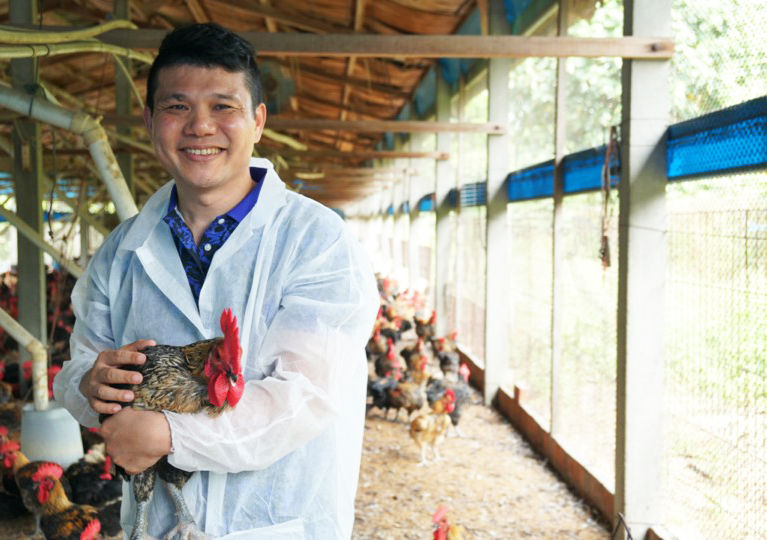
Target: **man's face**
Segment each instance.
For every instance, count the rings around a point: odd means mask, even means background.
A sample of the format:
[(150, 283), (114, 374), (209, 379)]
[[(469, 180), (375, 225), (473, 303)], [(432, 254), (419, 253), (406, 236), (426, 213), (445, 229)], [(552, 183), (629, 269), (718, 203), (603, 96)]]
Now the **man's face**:
[(216, 192), (251, 183), (248, 165), (255, 144), (260, 139), (266, 116), (265, 106), (261, 103), (254, 112), (244, 74), (240, 72), (233, 73), (217, 67), (211, 68), (181, 65), (162, 69), (158, 73), (153, 114), (145, 108), (144, 117), (158, 158), (163, 166), (175, 179), (180, 192), (192, 196)]

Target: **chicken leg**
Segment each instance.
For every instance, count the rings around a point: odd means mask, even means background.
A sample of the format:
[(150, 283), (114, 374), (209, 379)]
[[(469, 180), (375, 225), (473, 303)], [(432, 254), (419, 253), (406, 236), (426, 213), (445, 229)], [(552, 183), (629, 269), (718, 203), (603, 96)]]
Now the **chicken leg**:
[(158, 472), (161, 479), (165, 482), (166, 488), (176, 510), (176, 514), (178, 523), (165, 537), (169, 540), (173, 539), (184, 540), (203, 540), (209, 538), (198, 526), (194, 520), (183, 497), (182, 489), (193, 473), (184, 471), (173, 466), (168, 463), (165, 457), (159, 464)]
[(137, 506), (136, 519), (128, 540), (144, 540), (147, 536), (147, 531), (148, 523), (147, 516), (149, 505), (155, 482), (155, 467), (153, 466), (137, 474), (132, 477), (133, 487), (133, 491)]

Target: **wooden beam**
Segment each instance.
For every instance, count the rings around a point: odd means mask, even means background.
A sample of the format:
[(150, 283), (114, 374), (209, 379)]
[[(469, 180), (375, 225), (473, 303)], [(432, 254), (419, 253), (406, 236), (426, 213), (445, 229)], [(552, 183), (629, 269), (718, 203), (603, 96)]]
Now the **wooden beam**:
[(367, 176), (390, 175), (399, 175), (403, 176), (407, 174), (412, 175), (418, 175), (415, 170), (399, 167), (376, 168), (372, 167), (347, 168), (339, 167), (320, 167), (313, 170), (300, 170), (297, 168), (291, 168), (290, 172), (316, 172), (324, 174), (327, 176), (337, 175), (348, 176)]
[(360, 132), (370, 132), (381, 133), (385, 132), (400, 133), (464, 132), (496, 134), (504, 134), (506, 131), (502, 124), (494, 123), (411, 121), (390, 120), (366, 121), (349, 121), (322, 119), (295, 119), (274, 117), (267, 120), (267, 124), (270, 128), (278, 130), (326, 130)]
[[(592, 38), (565, 36), (519, 36), (409, 35), (329, 34), (242, 32), (239, 34), (252, 43), (256, 48), (260, 57), (276, 56), (339, 57), (406, 58), (410, 57), (428, 58), (577, 57), (617, 57), (633, 59), (669, 59), (674, 51), (673, 39), (666, 37), (626, 36), (622, 37)], [(165, 30), (145, 29), (116, 29), (98, 36), (101, 41), (125, 47), (149, 49), (157, 48), (165, 34)]]
[[(363, 27), (365, 6), (365, 0), (355, 0), (354, 25), (354, 33), (360, 33)], [(351, 88), (348, 84), (344, 84), (343, 89), (341, 102), (342, 108), (339, 111), (339, 120), (346, 120), (347, 114), (347, 110), (342, 107), (348, 104), (351, 93)], [(348, 79), (353, 74), (357, 59), (354, 55), (348, 58), (345, 70), (345, 75)], [(335, 145), (338, 146), (338, 140)]]
[[(397, 133), (422, 133), (455, 132), (484, 133), (501, 135), (507, 132), (504, 126), (498, 123), (450, 122), (389, 120), (374, 120), (346, 121), (326, 119), (284, 118), (276, 116), (267, 118), (267, 125), (270, 129), (279, 130), (291, 130), (314, 131), (323, 130), (378, 133), (388, 132)], [(117, 124), (139, 126), (144, 124), (142, 117), (132, 115), (124, 115), (104, 114), (102, 120), (103, 125)]]
[(356, 161), (374, 159), (398, 159), (402, 158), (417, 159), (428, 159), (445, 160), (449, 159), (449, 153), (445, 152), (432, 152), (386, 151), (363, 151), (345, 152), (330, 150), (319, 150), (299, 151), (295, 150), (281, 149), (279, 153), (285, 157), (290, 157), (345, 158)]

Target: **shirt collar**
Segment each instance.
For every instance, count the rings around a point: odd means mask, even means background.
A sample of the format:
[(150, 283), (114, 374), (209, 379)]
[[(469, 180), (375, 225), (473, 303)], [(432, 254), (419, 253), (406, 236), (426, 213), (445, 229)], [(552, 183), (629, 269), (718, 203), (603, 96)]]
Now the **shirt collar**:
[[(228, 211), (225, 215), (230, 217), (239, 223), (255, 205), (258, 199), (261, 188), (263, 184), (263, 180), (267, 172), (267, 168), (255, 167), (249, 167), (250, 176), (255, 185), (243, 199), (238, 204)], [(166, 215), (177, 211), (178, 201), (178, 197), (176, 185), (173, 184), (171, 191)]]

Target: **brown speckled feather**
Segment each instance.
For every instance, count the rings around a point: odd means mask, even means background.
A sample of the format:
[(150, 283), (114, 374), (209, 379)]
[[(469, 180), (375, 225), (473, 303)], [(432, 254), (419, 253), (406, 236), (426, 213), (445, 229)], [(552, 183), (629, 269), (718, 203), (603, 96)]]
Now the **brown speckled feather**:
[(98, 519), (98, 513), (95, 507), (84, 505), (72, 505), (62, 511), (48, 515), (43, 515), (41, 519), (40, 525), (46, 539), (65, 540), (79, 540), (82, 532), (89, 523), (95, 519)]
[(151, 410), (165, 410), (180, 413), (192, 413), (204, 410), (214, 416), (226, 409), (213, 407), (208, 400), (208, 382), (203, 373), (204, 362), (211, 349), (222, 338), (216, 338), (197, 342), (183, 347), (157, 345), (141, 350), (147, 357), (145, 364), (136, 368), (145, 377), (140, 384), (130, 386), (136, 396), (132, 406), (138, 409)]

